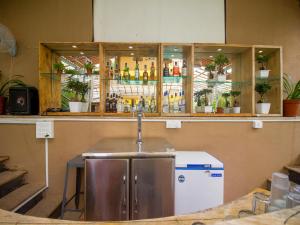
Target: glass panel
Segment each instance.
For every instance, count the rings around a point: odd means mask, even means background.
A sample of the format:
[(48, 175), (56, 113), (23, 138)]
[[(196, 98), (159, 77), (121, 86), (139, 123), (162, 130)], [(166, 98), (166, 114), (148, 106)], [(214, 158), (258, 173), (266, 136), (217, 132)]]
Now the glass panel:
[(155, 113), (158, 111), (157, 106), (157, 100), (158, 96), (157, 92), (158, 78), (158, 45), (146, 44), (137, 44), (133, 45), (127, 44), (103, 44), (105, 55), (104, 59), (105, 63), (105, 71), (102, 79), (105, 81), (106, 90), (105, 112), (110, 113), (134, 113), (136, 110), (139, 103), (142, 107), (145, 113)]
[(190, 76), (189, 72), (191, 67), (191, 46), (173, 45), (168, 46), (163, 46), (163, 61), (162, 76), (163, 85), (162, 94), (163, 108), (162, 113), (173, 113), (175, 114), (180, 113), (188, 113), (189, 111), (187, 96), (188, 94), (188, 85)]
[(241, 47), (222, 47), (222, 48), (215, 46), (195, 46), (194, 63), (193, 107), (193, 113), (252, 113), (252, 96), (251, 92), (252, 82), (252, 71), (251, 67), (252, 63), (252, 53), (251, 48)]

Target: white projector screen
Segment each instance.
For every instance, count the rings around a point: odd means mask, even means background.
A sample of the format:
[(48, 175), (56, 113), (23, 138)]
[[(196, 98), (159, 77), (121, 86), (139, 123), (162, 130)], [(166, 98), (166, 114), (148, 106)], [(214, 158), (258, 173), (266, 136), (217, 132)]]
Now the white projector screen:
[(225, 43), (225, 25), (224, 0), (94, 0), (94, 41), (115, 42), (165, 42), (188, 43)]

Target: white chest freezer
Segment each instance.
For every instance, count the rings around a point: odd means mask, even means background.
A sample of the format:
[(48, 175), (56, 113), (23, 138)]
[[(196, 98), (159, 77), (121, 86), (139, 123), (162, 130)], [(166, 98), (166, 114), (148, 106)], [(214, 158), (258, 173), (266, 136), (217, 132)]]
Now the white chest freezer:
[(205, 152), (193, 151), (176, 151), (175, 188), (175, 215), (185, 214), (207, 209), (223, 204), (224, 190), (224, 170), (223, 163), (212, 156)]

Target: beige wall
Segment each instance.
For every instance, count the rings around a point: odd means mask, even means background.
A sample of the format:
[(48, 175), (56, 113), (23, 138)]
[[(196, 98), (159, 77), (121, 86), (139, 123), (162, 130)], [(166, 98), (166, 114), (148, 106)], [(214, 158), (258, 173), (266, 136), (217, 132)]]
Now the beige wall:
[(283, 59), (284, 63), (283, 67), (283, 71), (292, 75), (299, 80), (300, 78), (300, 68), (299, 70), (300, 61), (300, 8), (298, 0), (227, 0), (227, 25), (226, 23), (227, 30), (226, 34), (228, 43), (251, 44), (255, 44), (278, 45), (283, 46)]
[[(224, 123), (210, 122), (208, 123), (190, 123), (184, 124), (182, 129), (176, 130), (166, 130), (163, 123), (146, 123), (144, 127), (144, 135), (148, 137), (161, 136), (166, 138), (180, 150), (206, 150), (225, 163), (225, 200), (228, 201), (238, 197), (263, 184), (273, 171), (280, 170), (283, 166), (296, 160), (300, 153), (300, 127), (300, 123), (284, 122), (265, 123), (263, 130), (253, 130), (250, 123)], [(38, 86), (38, 41), (92, 41), (92, 0), (0, 0), (0, 22), (8, 26), (17, 38), (19, 49), (18, 55), (13, 61), (13, 74), (23, 74), (27, 83)], [(271, 44), (284, 45), (284, 70), (300, 78), (298, 67), (300, 58), (300, 10), (296, 0), (227, 0), (227, 43)], [(66, 161), (87, 148), (103, 137), (135, 136), (135, 124), (128, 122), (117, 123), (113, 122), (55, 122), (55, 139), (50, 141), (49, 146), (50, 176), (50, 189), (61, 194)], [(10, 164), (17, 164), (29, 170), (30, 179), (35, 180), (42, 176), (43, 169), (43, 141), (35, 139), (34, 125), (0, 125), (0, 154), (8, 154), (12, 156)], [(5, 76), (9, 74), (11, 62), (9, 56), (0, 53), (0, 68)], [(64, 26), (60, 25), (63, 20)]]

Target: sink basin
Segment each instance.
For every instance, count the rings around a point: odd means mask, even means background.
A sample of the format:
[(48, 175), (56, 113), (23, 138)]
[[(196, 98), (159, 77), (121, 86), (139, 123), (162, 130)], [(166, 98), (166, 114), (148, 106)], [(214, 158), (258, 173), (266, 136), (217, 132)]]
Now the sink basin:
[(136, 139), (132, 138), (105, 138), (96, 143), (96, 144), (81, 155), (84, 157), (111, 158), (131, 158), (160, 157), (168, 157), (175, 156), (175, 150), (173, 146), (163, 138), (147, 138), (143, 139), (142, 152), (136, 152), (137, 148)]

